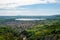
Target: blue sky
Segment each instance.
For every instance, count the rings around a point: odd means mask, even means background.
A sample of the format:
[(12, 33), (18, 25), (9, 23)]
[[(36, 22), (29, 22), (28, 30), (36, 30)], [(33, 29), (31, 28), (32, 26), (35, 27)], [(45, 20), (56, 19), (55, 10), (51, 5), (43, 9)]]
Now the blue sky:
[(60, 15), (60, 0), (1, 0), (3, 1), (0, 0), (0, 16), (21, 16), (19, 15), (26, 16), (43, 16), (56, 15)]

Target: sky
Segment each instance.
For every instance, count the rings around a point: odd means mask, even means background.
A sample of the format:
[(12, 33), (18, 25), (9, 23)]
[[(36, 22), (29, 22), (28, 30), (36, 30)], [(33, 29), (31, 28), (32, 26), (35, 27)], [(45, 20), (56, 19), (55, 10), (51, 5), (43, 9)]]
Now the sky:
[(43, 16), (56, 15), (60, 15), (60, 0), (0, 0), (0, 16), (22, 16), (20, 15), (25, 16)]

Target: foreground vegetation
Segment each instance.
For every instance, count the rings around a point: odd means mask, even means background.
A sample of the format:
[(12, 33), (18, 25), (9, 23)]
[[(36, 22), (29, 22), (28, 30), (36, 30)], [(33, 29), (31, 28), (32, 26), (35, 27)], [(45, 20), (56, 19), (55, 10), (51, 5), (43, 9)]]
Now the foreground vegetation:
[[(52, 16), (36, 16), (38, 17), (34, 16), (0, 16), (0, 40), (23, 40), (24, 37), (25, 39), (26, 40), (60, 40), (60, 15), (56, 15)], [(18, 21), (14, 20), (17, 18), (40, 18), (38, 19), (43, 18), (47, 20), (34, 21), (31, 22), (31, 21), (26, 22), (22, 21)]]
[[(26, 40), (60, 40), (60, 21), (58, 20), (42, 20), (44, 21), (40, 21), (35, 23), (37, 25), (31, 26), (33, 27), (26, 30), (25, 29), (18, 31), (17, 27), (13, 28), (13, 27), (5, 25), (1, 26), (0, 24), (0, 40), (21, 40), (20, 36), (22, 33), (25, 37), (26, 35)], [(20, 28), (21, 30), (21, 27)]]
[(29, 36), (28, 40), (60, 40), (60, 22), (58, 21), (56, 21), (52, 22), (54, 21), (48, 23), (47, 21), (48, 24), (44, 23), (46, 24), (39, 24), (35, 25), (32, 29), (27, 30), (27, 32), (28, 32), (30, 36)]

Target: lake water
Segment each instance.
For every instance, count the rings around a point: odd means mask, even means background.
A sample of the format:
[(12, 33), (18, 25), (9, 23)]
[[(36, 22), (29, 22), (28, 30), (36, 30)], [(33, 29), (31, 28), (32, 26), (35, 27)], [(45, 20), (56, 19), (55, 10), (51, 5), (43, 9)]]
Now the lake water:
[(23, 19), (17, 18), (19, 19), (14, 19), (17, 20), (28, 21), (39, 20), (46, 20), (44, 19), (31, 19), (27, 18), (29, 19), (25, 18), (27, 19), (21, 18)]

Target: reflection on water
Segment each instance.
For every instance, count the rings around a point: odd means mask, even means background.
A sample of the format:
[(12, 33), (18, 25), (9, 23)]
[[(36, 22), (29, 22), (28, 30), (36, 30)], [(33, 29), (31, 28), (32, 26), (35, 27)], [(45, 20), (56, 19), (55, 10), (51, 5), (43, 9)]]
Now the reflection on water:
[(44, 19), (27, 19), (21, 18), (23, 19), (18, 18), (20, 19), (14, 19), (16, 20), (20, 20), (27, 21), (31, 20), (29, 21), (34, 20), (46, 20)]

